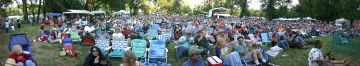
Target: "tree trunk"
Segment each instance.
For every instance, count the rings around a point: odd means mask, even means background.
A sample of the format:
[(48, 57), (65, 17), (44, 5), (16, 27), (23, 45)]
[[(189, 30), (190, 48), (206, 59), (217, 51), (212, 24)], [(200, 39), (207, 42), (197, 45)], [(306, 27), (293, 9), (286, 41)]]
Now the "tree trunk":
[(27, 1), (26, 0), (22, 0), (23, 6), (23, 14), (24, 22), (27, 23), (29, 22), (28, 19), (27, 4)]
[(40, 12), (41, 14), (40, 10), (41, 12), (42, 2), (44, 0), (39, 0), (39, 1), (38, 5), (39, 3), (37, 16), (35, 24), (39, 22), (40, 18)]
[[(32, 11), (31, 12), (32, 17), (30, 19), (36, 18), (35, 17), (35, 7), (32, 7), (28, 9)], [(33, 5), (34, 4), (33, 1), (30, 1), (30, 5)]]
[(247, 0), (243, 0), (245, 1), (243, 2), (241, 8), (241, 12), (240, 17), (246, 16), (245, 15), (245, 14), (247, 10)]
[(48, 0), (43, 0), (43, 17), (42, 21), (45, 21), (46, 15), (46, 8), (47, 10), (46, 6), (48, 6), (48, 5), (47, 1), (50, 1)]

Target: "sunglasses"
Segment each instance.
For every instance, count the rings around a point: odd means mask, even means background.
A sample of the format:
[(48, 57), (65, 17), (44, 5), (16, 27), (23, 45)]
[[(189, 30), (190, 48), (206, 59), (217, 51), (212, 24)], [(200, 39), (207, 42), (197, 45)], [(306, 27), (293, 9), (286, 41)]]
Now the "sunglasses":
[(99, 52), (96, 50), (92, 50), (92, 52)]

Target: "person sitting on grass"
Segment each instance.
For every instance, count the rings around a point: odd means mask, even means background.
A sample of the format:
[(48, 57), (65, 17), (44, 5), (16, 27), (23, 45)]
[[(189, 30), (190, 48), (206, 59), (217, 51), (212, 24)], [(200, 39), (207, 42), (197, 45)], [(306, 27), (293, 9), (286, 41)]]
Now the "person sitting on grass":
[(106, 59), (98, 47), (94, 46), (93, 45), (90, 49), (91, 52), (90, 53), (85, 59), (85, 61), (83, 65), (84, 66), (112, 66), (110, 62)]
[(307, 43), (301, 38), (303, 37), (299, 37), (301, 36), (297, 33), (293, 34), (292, 37), (291, 43), (293, 43), (293, 45), (296, 45), (294, 46), (302, 49), (305, 49), (306, 47), (305, 46)]
[(91, 24), (93, 23), (89, 23), (88, 25), (84, 27), (84, 31), (85, 31), (83, 35), (88, 34), (93, 35), (91, 36), (95, 36), (95, 29), (96, 29), (94, 25)]
[(219, 40), (219, 42), (218, 40), (215, 48), (215, 52), (216, 56), (222, 59), (226, 57), (232, 50), (232, 47), (230, 46), (228, 46), (228, 42), (227, 42), (223, 40)]
[(340, 60), (333, 60), (328, 58), (324, 58), (324, 57), (321, 50), (322, 46), (322, 42), (320, 40), (316, 40), (315, 43), (314, 48), (311, 49), (309, 54), (308, 61), (308, 65), (311, 66), (321, 66), (319, 65), (323, 66), (321, 65), (330, 66), (345, 66), (349, 64), (350, 63), (346, 60), (348, 59)]
[(244, 41), (244, 37), (243, 36), (239, 36), (241, 37), (238, 37), (238, 43), (240, 44), (236, 44), (234, 48), (235, 51), (240, 52), (240, 55), (242, 55), (242, 57), (245, 61), (246, 62), (251, 62), (251, 61), (255, 62), (256, 65), (260, 65), (260, 63), (258, 59), (262, 59), (260, 61), (264, 63), (266, 63), (267, 62), (262, 53), (263, 52), (259, 52), (261, 51), (257, 50), (255, 46), (252, 46), (256, 43), (255, 42), (251, 42), (247, 43)]
[(200, 53), (202, 54), (200, 55), (204, 55), (203, 56), (207, 53), (205, 52), (208, 51), (215, 49), (213, 47), (208, 44), (210, 43), (209, 40), (208, 41), (205, 35), (205, 32), (203, 31), (199, 31), (198, 34), (199, 35), (195, 37), (194, 43), (200, 47), (198, 48), (204, 51)]
[(129, 51), (126, 51), (123, 58), (122, 59), (124, 63), (120, 64), (120, 66), (143, 66), (138, 60), (137, 62), (137, 57), (135, 55), (132, 51), (128, 50)]
[(110, 35), (106, 32), (104, 28), (102, 28), (101, 31), (101, 33), (97, 33), (96, 38), (99, 39), (110, 39)]
[(204, 60), (203, 62), (201, 55), (200, 54), (201, 51), (196, 47), (191, 47), (189, 50), (189, 59), (185, 61), (182, 65), (183, 66), (205, 66)]
[(20, 45), (14, 45), (12, 49), (12, 54), (8, 57), (7, 61), (12, 61), (10, 60), (14, 61), (15, 59), (15, 63), (13, 62), (6, 62), (5, 65), (16, 66), (26, 66), (24, 65), (29, 66), (36, 66), (34, 62), (31, 60), (29, 60), (30, 55), (28, 53), (24, 53), (22, 49), (22, 46)]
[(51, 43), (60, 42), (61, 41), (60, 37), (61, 39), (61, 36), (57, 34), (62, 34), (56, 29), (52, 29), (49, 36), (48, 41)]
[(112, 39), (115, 40), (125, 40), (125, 36), (121, 33), (121, 29), (117, 28), (115, 29), (115, 33), (112, 34)]
[(137, 31), (133, 33), (134, 34), (130, 36), (130, 38), (131, 40), (136, 39), (142, 39), (142, 37), (141, 37), (139, 32)]
[(191, 36), (191, 32), (186, 32), (186, 35), (179, 38), (177, 42), (178, 46), (177, 44), (176, 51), (176, 60), (181, 58), (183, 54), (184, 53), (185, 53), (189, 50), (190, 46), (190, 42), (194, 41), (193, 40), (193, 37)]
[(49, 37), (50, 31), (49, 31), (46, 29), (45, 29), (44, 25), (42, 25), (39, 30), (38, 35), (37, 33), (37, 38), (36, 38), (32, 41), (36, 42), (40, 42), (39, 41), (43, 42), (47, 41)]

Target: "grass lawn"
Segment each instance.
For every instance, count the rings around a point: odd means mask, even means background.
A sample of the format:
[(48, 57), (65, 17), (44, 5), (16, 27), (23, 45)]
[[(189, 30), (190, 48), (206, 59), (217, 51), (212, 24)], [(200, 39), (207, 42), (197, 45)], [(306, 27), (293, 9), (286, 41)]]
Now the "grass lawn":
[[(81, 46), (77, 44), (74, 44), (76, 50), (80, 52), (81, 54), (77, 57), (62, 57), (58, 55), (58, 53), (62, 47), (63, 46), (59, 43), (55, 43), (55, 44), (39, 42), (34, 42), (32, 43), (33, 55), (39, 66), (82, 66), (83, 63), (85, 58), (88, 54), (90, 51), (88, 50), (90, 46)], [(279, 55), (275, 57), (271, 57), (270, 60), (272, 63), (277, 64), (283, 66), (307, 66), (307, 62), (308, 54), (310, 50), (313, 45), (307, 45), (308, 49), (300, 49), (292, 48), (290, 49), (285, 52), (284, 51), (279, 54)], [(4, 31), (0, 30), (0, 41), (0, 61), (4, 63), (6, 59), (10, 53), (8, 49), (7, 50), (9, 36), (12, 34), (22, 33), (26, 33), (28, 36), (28, 38), (32, 40), (37, 32), (40, 26), (39, 25), (33, 26), (27, 25), (23, 25), (21, 29), (15, 29), (17, 30), (10, 32), (12, 33), (4, 33)], [(343, 46), (341, 50), (343, 49), (348, 50), (352, 50), (354, 51), (342, 52), (332, 52), (335, 56), (335, 58), (347, 58), (351, 59), (351, 66), (356, 66), (360, 65), (360, 63), (355, 63), (360, 61), (359, 57), (358, 59), (360, 53), (355, 51), (355, 49), (359, 48), (360, 39), (358, 38), (356, 39), (351, 39), (354, 41), (352, 41), (350, 46)], [(168, 63), (169, 63), (174, 66), (180, 66), (184, 62), (186, 58), (183, 58), (177, 61), (175, 61), (175, 49), (174, 47), (175, 45), (172, 41), (168, 47), (169, 51), (168, 54)], [(335, 50), (332, 46), (332, 40), (330, 36), (324, 36), (326, 37), (322, 37), (307, 39), (308, 40), (314, 40), (318, 39), (324, 42), (322, 50), (324, 51), (322, 52), (327, 52)], [(121, 58), (110, 58), (111, 61), (114, 66), (118, 66), (121, 62)], [(284, 54), (289, 56), (281, 56), (284, 55)], [(357, 46), (353, 46), (354, 43)], [(267, 49), (270, 47), (264, 47)]]

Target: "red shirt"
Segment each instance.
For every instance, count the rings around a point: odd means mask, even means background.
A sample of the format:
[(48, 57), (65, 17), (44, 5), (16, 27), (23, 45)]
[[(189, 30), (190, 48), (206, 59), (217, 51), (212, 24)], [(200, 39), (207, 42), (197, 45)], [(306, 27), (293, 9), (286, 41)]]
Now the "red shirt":
[(24, 62), (28, 59), (29, 55), (30, 54), (23, 54), (25, 53), (20, 54), (14, 53), (10, 55), (9, 58), (12, 58), (16, 60), (16, 62)]

